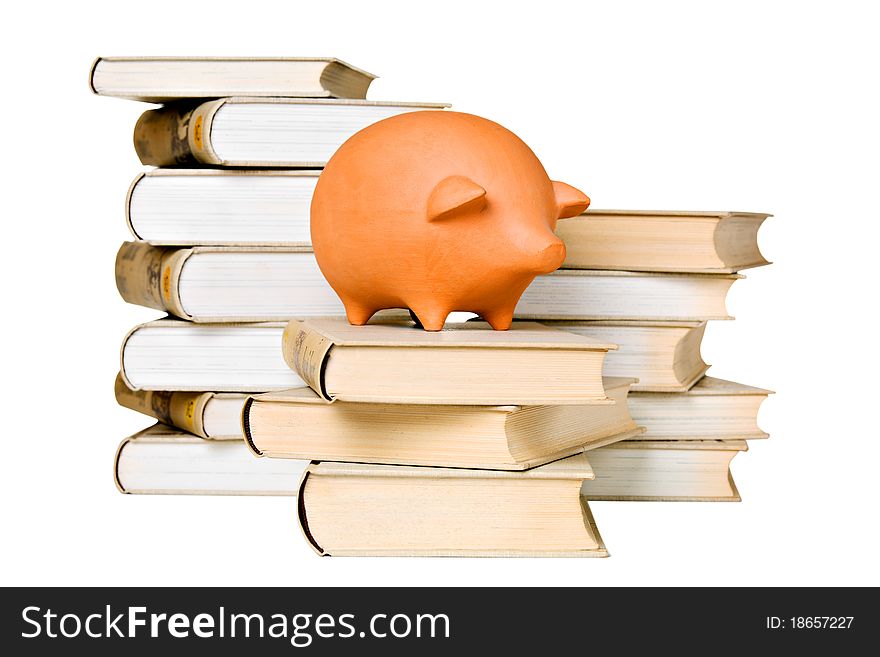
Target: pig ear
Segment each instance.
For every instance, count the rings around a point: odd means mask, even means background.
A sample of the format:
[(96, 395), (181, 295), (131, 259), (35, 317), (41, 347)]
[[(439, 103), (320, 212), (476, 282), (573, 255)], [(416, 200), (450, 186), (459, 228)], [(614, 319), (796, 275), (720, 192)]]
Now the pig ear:
[(584, 193), (565, 183), (553, 181), (552, 183), (557, 205), (557, 218), (561, 219), (575, 216), (581, 214), (590, 205), (590, 199)]
[(429, 196), (427, 206), (427, 221), (434, 221), (447, 219), (466, 211), (478, 211), (484, 208), (486, 204), (486, 190), (469, 178), (462, 176), (450, 176), (440, 181), (433, 189)]

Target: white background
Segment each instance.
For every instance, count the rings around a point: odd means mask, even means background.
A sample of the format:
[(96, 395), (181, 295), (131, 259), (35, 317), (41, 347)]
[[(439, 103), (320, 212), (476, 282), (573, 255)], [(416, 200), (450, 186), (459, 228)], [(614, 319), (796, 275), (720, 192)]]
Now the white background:
[[(874, 263), (878, 253), (878, 41), (872, 3), (736, 2), (721, 10), (713, 3), (387, 2), (146, 2), (19, 3), (4, 14), (2, 131), (3, 330), (2, 584), (392, 585), (879, 584), (877, 560), (877, 298)], [(125, 191), (140, 167), (130, 142), (134, 122), (146, 105), (91, 95), (86, 80), (94, 56), (147, 55), (333, 55), (380, 75), (368, 94), (374, 100), (449, 101), (456, 109), (489, 117), (519, 134), (539, 155), (550, 175), (585, 190), (597, 208), (726, 209), (772, 212), (759, 241), (774, 266), (752, 271), (732, 288), (728, 304), (737, 321), (710, 324), (703, 350), (713, 375), (777, 390), (761, 411), (760, 423), (773, 435), (733, 461), (743, 503), (595, 503), (593, 511), (612, 556), (606, 560), (320, 559), (301, 540), (290, 498), (123, 497), (113, 487), (110, 464), (119, 439), (148, 425), (146, 418), (116, 406), (111, 389), (125, 330), (157, 314), (120, 301), (113, 282), (116, 247), (128, 236), (122, 216)]]

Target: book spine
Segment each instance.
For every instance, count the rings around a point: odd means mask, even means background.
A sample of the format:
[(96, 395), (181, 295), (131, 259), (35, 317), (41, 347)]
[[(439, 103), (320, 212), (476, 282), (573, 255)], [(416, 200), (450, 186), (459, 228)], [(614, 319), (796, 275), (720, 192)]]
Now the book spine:
[(297, 514), (299, 527), (308, 543), (319, 556), (328, 556), (324, 549), (319, 545), (314, 537), (311, 533), (307, 517), (305, 489), (311, 473), (310, 471), (313, 461), (305, 470), (300, 481), (297, 497)]
[(89, 87), (93, 94), (100, 95), (100, 94), (95, 84), (95, 76), (96, 70), (103, 59), (102, 57), (97, 57), (94, 61), (90, 69), (88, 83)]
[(128, 437), (121, 441), (114, 455), (113, 472), (114, 482), (118, 491), (123, 494), (128, 494), (129, 492), (124, 487), (119, 476), (119, 468), (121, 456), (123, 451), (131, 439), (131, 437)]
[(163, 166), (203, 164), (217, 165), (224, 164), (216, 155), (210, 145), (211, 122), (215, 113), (226, 100), (222, 99), (193, 106), (187, 103), (174, 103), (143, 113), (137, 122), (134, 132), (134, 146), (140, 160), (144, 165)]
[(132, 221), (131, 210), (132, 198), (139, 183), (145, 178), (146, 174), (142, 172), (140, 172), (131, 184), (126, 195), (125, 206), (125, 216), (127, 225), (130, 232), (135, 239), (140, 240), (141, 236), (137, 232)]
[(292, 319), (284, 329), (282, 341), (282, 351), (286, 364), (298, 374), (315, 392), (327, 401), (334, 401), (326, 389), (325, 372), (329, 353), (334, 344), (328, 337), (312, 328), (305, 322)]
[(264, 457), (263, 453), (256, 445), (253, 439), (251, 424), (251, 410), (255, 401), (253, 397), (248, 397), (243, 406), (241, 417), (242, 431), (246, 445), (253, 455), (257, 457)]
[(122, 406), (152, 417), (159, 421), (204, 438), (210, 438), (204, 431), (204, 410), (213, 393), (203, 392), (136, 391), (128, 388), (120, 373), (116, 378), (114, 390), (117, 402)]
[(117, 288), (121, 296), (126, 302), (168, 312), (186, 319), (191, 319), (183, 309), (179, 297), (178, 290), (179, 274), (184, 262), (192, 253), (192, 249), (171, 249), (152, 246), (143, 242), (124, 242), (118, 251), (115, 266), (115, 273)]

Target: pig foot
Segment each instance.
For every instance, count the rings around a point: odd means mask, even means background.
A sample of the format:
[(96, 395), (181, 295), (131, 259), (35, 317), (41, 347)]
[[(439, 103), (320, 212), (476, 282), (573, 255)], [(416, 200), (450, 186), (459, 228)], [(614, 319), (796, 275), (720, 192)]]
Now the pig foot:
[(514, 308), (496, 309), (480, 313), (483, 319), (490, 324), (493, 329), (498, 330), (507, 330), (510, 328), (512, 321), (514, 312)]
[(450, 311), (436, 308), (427, 308), (416, 310), (411, 308), (410, 313), (417, 325), (420, 325), (425, 331), (438, 331), (442, 330), (447, 317)]
[(376, 311), (376, 310), (352, 301), (343, 301), (347, 318), (350, 324), (359, 326), (366, 324)]

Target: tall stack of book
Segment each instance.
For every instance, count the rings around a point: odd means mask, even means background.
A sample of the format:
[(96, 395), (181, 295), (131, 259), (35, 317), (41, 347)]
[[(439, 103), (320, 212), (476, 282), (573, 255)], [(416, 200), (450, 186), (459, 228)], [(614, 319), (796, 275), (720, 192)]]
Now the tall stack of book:
[(136, 176), (126, 197), (126, 221), (135, 240), (122, 244), (116, 259), (116, 285), (125, 301), (167, 312), (167, 316), (133, 328), (124, 339), (115, 390), (118, 402), (161, 421), (120, 446), (116, 464), (116, 484), (125, 492), (178, 493), (288, 493), (305, 464), (246, 459), (239, 418), (246, 394), (306, 385), (285, 366), (280, 352), (282, 320), (339, 313), (342, 307), (325, 283), (309, 250), (309, 203), (323, 164), (350, 135), (378, 120), (413, 110), (443, 110), (445, 104), (366, 101), (365, 96), (374, 76), (333, 58), (97, 58), (90, 73), (90, 87), (95, 94), (162, 105), (143, 114), (134, 128), (134, 144), (141, 163), (154, 167)]
[[(757, 425), (758, 408), (770, 391), (706, 376), (709, 366), (701, 358), (700, 345), (708, 320), (729, 320), (724, 297), (741, 270), (769, 264), (759, 251), (757, 235), (767, 213), (722, 212), (588, 210), (583, 217), (559, 221), (557, 233), (567, 245), (567, 257), (561, 269), (527, 290), (520, 317), (542, 317), (548, 324), (567, 331), (594, 336), (619, 345), (619, 350), (609, 355), (605, 374), (639, 377), (628, 399), (632, 417), (647, 429), (643, 435), (598, 451), (591, 460), (598, 476), (584, 485), (583, 493), (591, 500), (672, 500), (739, 501), (739, 494), (728, 467), (736, 453), (747, 450), (747, 441), (768, 437)], [(607, 303), (598, 303), (597, 290), (608, 290)]]

